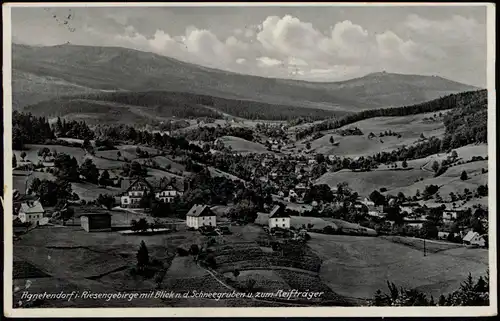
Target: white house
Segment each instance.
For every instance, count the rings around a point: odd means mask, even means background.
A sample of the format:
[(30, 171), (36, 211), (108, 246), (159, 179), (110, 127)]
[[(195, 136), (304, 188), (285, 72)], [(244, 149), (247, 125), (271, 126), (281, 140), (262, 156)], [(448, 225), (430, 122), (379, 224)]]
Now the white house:
[(18, 216), (22, 223), (27, 222), (35, 224), (37, 224), (43, 219), (44, 211), (43, 207), (39, 201), (27, 201), (29, 202), (22, 203), (19, 212)]
[(463, 243), (469, 245), (477, 245), (483, 247), (486, 245), (485, 236), (483, 236), (478, 233), (471, 230), (472, 231), (469, 231), (463, 239)]
[(182, 195), (182, 193), (179, 189), (172, 185), (167, 185), (163, 186), (160, 186), (157, 192), (155, 192), (155, 197), (159, 200), (165, 203), (169, 203), (173, 202), (174, 198)]
[(444, 222), (449, 222), (453, 221), (457, 219), (458, 215), (457, 211), (444, 210), (442, 216)]
[(365, 197), (363, 201), (361, 202), (368, 207), (373, 206), (375, 206), (375, 203), (369, 199)]
[(278, 227), (278, 228), (289, 229), (290, 227), (290, 221), (291, 219), (289, 215), (284, 213), (285, 212), (281, 209), (279, 205), (275, 205), (270, 213), (269, 217), (269, 221), (268, 221), (270, 229)]
[[(152, 185), (143, 178), (138, 178), (126, 188), (124, 195), (121, 196), (121, 208), (139, 208), (141, 199), (144, 195), (153, 191)], [(125, 180), (121, 182), (126, 185), (129, 181)]]
[(197, 229), (203, 226), (211, 226), (216, 227), (216, 216), (210, 208), (206, 205), (194, 205), (187, 214), (186, 218), (186, 222), (187, 226), (193, 228)]

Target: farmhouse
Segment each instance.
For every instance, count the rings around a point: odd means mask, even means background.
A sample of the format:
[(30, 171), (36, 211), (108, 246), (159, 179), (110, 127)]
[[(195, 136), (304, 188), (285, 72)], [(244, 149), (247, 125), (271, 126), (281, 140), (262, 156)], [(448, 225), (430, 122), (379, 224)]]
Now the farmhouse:
[(186, 218), (186, 222), (187, 226), (193, 228), (197, 229), (203, 226), (216, 226), (216, 214), (206, 205), (194, 205), (187, 214)]
[(483, 247), (484, 247), (486, 243), (485, 236), (483, 236), (478, 233), (471, 230), (472, 231), (469, 231), (463, 239), (463, 243), (467, 245), (477, 245)]
[(143, 196), (149, 193), (153, 192), (153, 188), (150, 183), (143, 178), (138, 178), (130, 184), (130, 181), (126, 180), (122, 181), (122, 189), (125, 185), (126, 189), (123, 196), (122, 194), (121, 198), (121, 207), (126, 208), (140, 208), (140, 202)]
[(111, 214), (107, 212), (94, 212), (90, 213), (85, 213), (80, 215), (80, 220), (82, 228), (87, 232), (98, 232), (111, 231)]
[(20, 207), (18, 216), (20, 220), (24, 223), (28, 222), (29, 223), (38, 224), (43, 217), (45, 211), (43, 207), (39, 201), (38, 200), (36, 201), (29, 201), (21, 203), (21, 207)]
[(180, 187), (176, 186), (175, 182), (160, 182), (156, 188), (155, 197), (159, 200), (165, 203), (172, 203), (177, 196), (181, 196), (183, 193)]
[(456, 220), (458, 216), (458, 211), (454, 210), (444, 210), (442, 216), (444, 222), (450, 222)]
[(279, 205), (275, 205), (270, 213), (269, 218), (268, 225), (269, 223), (269, 228), (273, 228), (277, 227), (287, 229), (291, 228), (290, 227), (290, 217), (289, 215), (284, 213), (284, 212)]

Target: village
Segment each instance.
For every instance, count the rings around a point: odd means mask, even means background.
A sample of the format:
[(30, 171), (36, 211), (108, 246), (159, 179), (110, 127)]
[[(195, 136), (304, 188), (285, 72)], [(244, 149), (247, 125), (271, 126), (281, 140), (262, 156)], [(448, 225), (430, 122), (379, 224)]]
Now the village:
[[(417, 197), (391, 196), (386, 197), (376, 190), (367, 197), (362, 198), (345, 183), (339, 183), (337, 187), (330, 188), (326, 185), (313, 185), (314, 172), (318, 163), (331, 167), (325, 159), (333, 159), (334, 156), (326, 158), (308, 155), (293, 156), (289, 155), (256, 154), (243, 157), (253, 160), (256, 165), (251, 174), (251, 182), (245, 182), (244, 186), (264, 183), (273, 190), (271, 202), (264, 204), (268, 212), (255, 211), (249, 215), (255, 219), (244, 223), (253, 223), (264, 227), (266, 231), (288, 236), (295, 239), (309, 230), (318, 233), (374, 236), (381, 235), (399, 235), (426, 238), (482, 247), (487, 246), (487, 235), (460, 223), (460, 218), (470, 215), (469, 211), (454, 204), (441, 204), (433, 208), (423, 204)], [(183, 196), (184, 190), (189, 188), (189, 179), (179, 180), (165, 177), (151, 181), (139, 176), (134, 178), (120, 178), (119, 185), (110, 201), (103, 205), (97, 199), (87, 205), (85, 201), (68, 201), (57, 209), (45, 210), (37, 196), (17, 190), (14, 193), (15, 212), (13, 218), (15, 230), (21, 232), (46, 225), (74, 223), (75, 219), (80, 221), (83, 229), (88, 232), (107, 231), (136, 227), (132, 221), (127, 222), (121, 219), (119, 225), (112, 226), (111, 215), (123, 216), (123, 213), (131, 213), (152, 222), (155, 218), (151, 213), (151, 199), (167, 204), (172, 204)], [(231, 220), (227, 214), (234, 205), (228, 205), (222, 214), (216, 214), (211, 210), (221, 206), (213, 204), (194, 204), (185, 214), (184, 218), (178, 216), (174, 225), (178, 226), (184, 223), (187, 228), (206, 231), (207, 227), (217, 234), (222, 234), (221, 227), (227, 232), (232, 224), (241, 224), (241, 219)], [(54, 167), (53, 158), (48, 159), (44, 154), (39, 161), (38, 171)], [(487, 224), (487, 212), (478, 207), (476, 211), (480, 213), (481, 224)], [(24, 161), (18, 165), (22, 168), (33, 170), (32, 161)], [(290, 188), (286, 189), (294, 181), (299, 182)], [(156, 229), (157, 234), (164, 231)]]

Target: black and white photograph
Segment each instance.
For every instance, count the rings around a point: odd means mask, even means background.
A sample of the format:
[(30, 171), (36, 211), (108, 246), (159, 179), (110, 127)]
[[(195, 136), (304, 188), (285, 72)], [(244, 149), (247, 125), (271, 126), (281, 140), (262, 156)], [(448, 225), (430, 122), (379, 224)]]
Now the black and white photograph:
[(202, 316), (314, 316), (430, 316), (437, 315), (485, 316), (497, 314), (495, 120), (495, 5), (485, 3), (409, 4), (289, 3), (83, 3), (11, 3), (3, 6), (4, 170), (4, 313), (10, 316)]

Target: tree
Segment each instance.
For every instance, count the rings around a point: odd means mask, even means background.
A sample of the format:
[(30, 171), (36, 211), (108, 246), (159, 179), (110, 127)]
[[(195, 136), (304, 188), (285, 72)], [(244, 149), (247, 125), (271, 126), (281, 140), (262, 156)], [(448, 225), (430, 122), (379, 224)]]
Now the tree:
[(425, 221), (422, 226), (422, 228), (421, 232), (423, 237), (426, 238), (437, 238), (438, 234), (438, 229), (434, 223), (435, 222), (429, 221)]
[(253, 292), (256, 284), (256, 281), (254, 279), (250, 278), (248, 279), (247, 280), (245, 285), (245, 289), (249, 292)]
[(61, 179), (70, 181), (71, 182), (77, 182), (79, 179), (79, 172), (78, 163), (75, 157), (71, 157), (69, 154), (60, 153), (55, 156), (54, 165), (56, 169), (56, 176)]
[(316, 158), (316, 162), (319, 164), (323, 164), (321, 163), (325, 162), (325, 157), (324, 155), (320, 153), (321, 154), (317, 154), (315, 158)]
[(46, 147), (45, 147), (41, 149), (37, 153), (40, 158), (41, 156), (44, 161), (48, 155), (49, 157), (50, 153), (50, 149)]
[(91, 149), (92, 145), (89, 139), (87, 137), (83, 142), (82, 147), (85, 151), (89, 151)]
[(432, 167), (431, 167), (433, 171), (437, 173), (437, 172), (439, 169), (439, 163), (436, 161), (435, 160), (432, 164)]
[(460, 178), (462, 180), (466, 180), (468, 179), (468, 175), (467, 175), (466, 171), (462, 171)]
[(484, 197), (488, 195), (488, 188), (486, 184), (486, 186), (484, 185), (480, 185), (479, 187), (478, 185), (477, 191), (478, 195), (482, 197)]
[(158, 289), (160, 288), (166, 274), (166, 270), (163, 269), (159, 271), (155, 274), (154, 280), (156, 285), (156, 289)]
[(131, 177), (136, 177), (138, 176), (143, 177), (147, 176), (147, 168), (136, 161), (135, 161), (131, 163), (129, 175)]
[(81, 174), (85, 177), (87, 181), (92, 183), (97, 184), (99, 179), (99, 172), (96, 166), (92, 161), (91, 159), (86, 159), (82, 165), (81, 165), (79, 170)]
[(190, 254), (194, 256), (198, 255), (200, 251), (199, 248), (200, 247), (196, 244), (192, 244), (190, 248)]
[(330, 136), (329, 141), (331, 144), (334, 144), (334, 141), (333, 136)]
[(12, 161), (12, 168), (16, 168), (17, 166), (17, 161), (16, 156), (17, 155), (13, 154)]
[(397, 196), (399, 201), (404, 202), (406, 199), (406, 197), (403, 192), (399, 192)]
[(143, 270), (149, 263), (149, 255), (148, 250), (144, 241), (141, 241), (139, 249), (136, 255), (137, 261), (137, 265), (140, 270)]
[(112, 184), (110, 184), (111, 182), (109, 172), (106, 170), (104, 170), (101, 175), (98, 182), (100, 186), (107, 186)]
[(306, 145), (306, 149), (309, 150), (311, 149), (311, 145), (310, 142), (307, 142)]
[(415, 194), (418, 199), (421, 195), (420, 196), (420, 191), (418, 188), (416, 191), (416, 194)]
[(97, 201), (98, 204), (104, 206), (109, 210), (111, 210), (115, 203), (114, 197), (108, 194), (102, 195), (103, 194), (99, 194)]
[(423, 133), (420, 134), (420, 139), (425, 139), (425, 137)]
[(25, 160), (26, 155), (27, 156), (26, 152), (22, 151), (20, 155), (20, 156), (24, 163)]
[(376, 206), (384, 205), (386, 204), (386, 200), (385, 196), (378, 191), (376, 190), (374, 190), (369, 196), (370, 200), (373, 201)]
[(236, 270), (232, 270), (234, 271), (232, 272), (234, 277), (236, 278), (240, 275), (240, 271), (238, 269), (234, 269)]
[(120, 151), (118, 151), (116, 155), (117, 155), (117, 159), (120, 159), (121, 157), (122, 156)]
[(32, 182), (30, 188), (31, 192), (38, 196), (43, 206), (55, 206), (59, 202), (63, 202), (71, 198), (72, 193), (71, 184), (67, 181), (61, 180), (59, 179), (55, 181), (49, 180), (40, 180), (36, 177)]
[(239, 202), (237, 206), (232, 208), (228, 213), (228, 217), (233, 221), (237, 221), (245, 223), (253, 223), (257, 217), (257, 212), (258, 210), (256, 204), (250, 200), (244, 200)]
[(406, 160), (403, 160), (402, 165), (402, 167), (406, 169), (408, 166), (408, 164)]

